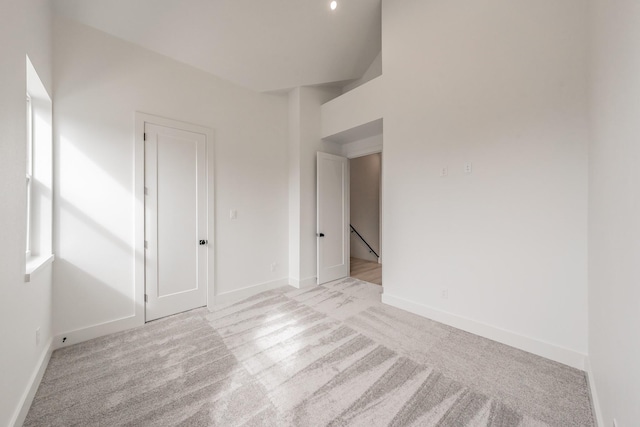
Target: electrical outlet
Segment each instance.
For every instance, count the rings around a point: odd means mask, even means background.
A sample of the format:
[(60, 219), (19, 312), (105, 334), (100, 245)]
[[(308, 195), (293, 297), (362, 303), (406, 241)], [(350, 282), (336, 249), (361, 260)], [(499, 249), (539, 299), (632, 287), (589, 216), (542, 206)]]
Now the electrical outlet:
[(446, 167), (442, 167), (440, 171), (440, 176), (442, 177), (446, 177), (448, 174), (448, 167), (444, 166)]
[(472, 172), (472, 164), (471, 162), (467, 162), (465, 165), (465, 169), (464, 170), (466, 174), (471, 174)]
[(441, 290), (441, 298), (444, 299), (448, 299), (448, 289), (445, 288)]
[(271, 264), (270, 267), (271, 272), (275, 272), (276, 271), (277, 263), (275, 262)]
[(37, 347), (40, 343), (41, 336), (40, 333), (40, 328), (37, 328), (35, 332), (36, 344)]
[(230, 212), (230, 219), (234, 220), (237, 219), (237, 210), (233, 209), (231, 209)]

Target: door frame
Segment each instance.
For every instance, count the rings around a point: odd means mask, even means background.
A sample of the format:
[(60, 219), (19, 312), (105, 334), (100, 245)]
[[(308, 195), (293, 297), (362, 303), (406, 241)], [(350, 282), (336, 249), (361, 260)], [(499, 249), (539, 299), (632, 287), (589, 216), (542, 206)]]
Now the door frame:
[[(380, 255), (377, 263), (382, 264), (382, 259), (384, 252), (383, 226), (384, 220), (384, 162), (383, 145), (381, 142), (380, 144), (360, 150), (356, 152), (349, 152), (345, 153), (345, 157), (350, 160), (353, 159), (366, 156), (372, 154), (380, 154), (381, 158), (380, 181), (379, 222)], [(350, 203), (350, 197), (349, 199), (349, 205)]]
[(135, 111), (134, 170), (134, 256), (135, 316), (140, 324), (145, 323), (145, 222), (145, 145), (144, 132), (146, 123), (169, 127), (202, 134), (206, 136), (207, 212), (207, 238), (210, 242), (207, 246), (207, 307), (211, 308), (214, 302), (215, 288), (215, 229), (214, 156), (214, 130), (211, 128)]

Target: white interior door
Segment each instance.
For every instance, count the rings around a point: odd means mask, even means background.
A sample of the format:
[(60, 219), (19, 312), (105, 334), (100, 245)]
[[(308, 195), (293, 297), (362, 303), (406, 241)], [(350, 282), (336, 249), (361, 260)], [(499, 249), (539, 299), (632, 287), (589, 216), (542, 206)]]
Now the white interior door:
[(348, 158), (317, 152), (317, 269), (318, 285), (334, 280), (348, 276), (349, 270), (349, 184)]
[(198, 307), (206, 306), (207, 301), (207, 194), (206, 135), (149, 123), (145, 123), (145, 279), (146, 321), (152, 320)]

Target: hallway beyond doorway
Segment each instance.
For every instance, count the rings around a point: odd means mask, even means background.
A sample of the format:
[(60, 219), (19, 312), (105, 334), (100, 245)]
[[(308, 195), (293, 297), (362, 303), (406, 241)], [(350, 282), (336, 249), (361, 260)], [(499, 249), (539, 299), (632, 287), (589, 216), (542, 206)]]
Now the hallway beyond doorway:
[(376, 262), (364, 260), (358, 258), (350, 257), (350, 276), (367, 282), (382, 285), (382, 265)]

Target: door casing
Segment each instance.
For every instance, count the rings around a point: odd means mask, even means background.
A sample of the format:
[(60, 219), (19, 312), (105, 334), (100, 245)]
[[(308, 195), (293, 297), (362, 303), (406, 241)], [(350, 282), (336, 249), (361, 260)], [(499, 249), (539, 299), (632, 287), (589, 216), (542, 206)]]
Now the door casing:
[(208, 242), (207, 261), (207, 307), (213, 307), (215, 296), (215, 210), (214, 175), (214, 132), (211, 128), (140, 112), (136, 112), (135, 116), (134, 207), (135, 222), (134, 226), (135, 260), (134, 276), (135, 290), (134, 315), (136, 324), (143, 324), (145, 320), (145, 304), (144, 300), (145, 290), (145, 195), (144, 184), (145, 156), (144, 131), (146, 123), (179, 129), (206, 135), (207, 200), (207, 238)]

